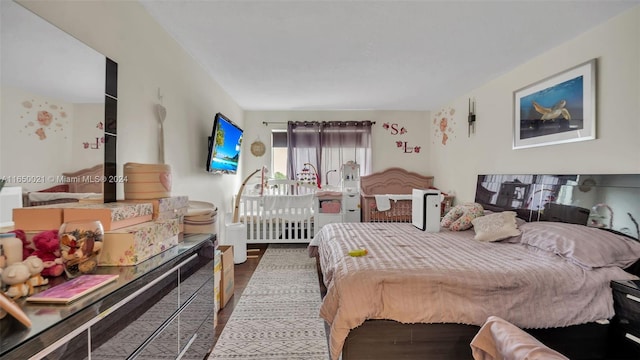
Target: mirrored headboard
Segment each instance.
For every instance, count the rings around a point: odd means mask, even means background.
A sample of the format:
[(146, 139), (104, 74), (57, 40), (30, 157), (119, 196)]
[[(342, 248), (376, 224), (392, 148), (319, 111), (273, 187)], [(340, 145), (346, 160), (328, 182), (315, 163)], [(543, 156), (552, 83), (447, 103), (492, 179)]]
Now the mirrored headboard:
[(613, 230), (637, 239), (640, 239), (640, 174), (590, 174), (568, 175), (526, 174), (493, 174), (489, 175), (478, 175), (475, 200), (488, 210), (497, 211), (511, 210), (516, 212), (519, 217), (527, 221), (551, 221), (573, 223)]
[(73, 172), (99, 164), (104, 164), (104, 175), (95, 179), (101, 183), (104, 202), (116, 201), (116, 183), (104, 182), (116, 176), (117, 92), (117, 64), (75, 38), (46, 21), (14, 1), (0, 1), (0, 41), (2, 58), (0, 72), (2, 99), (0, 118), (0, 175), (8, 179), (7, 186), (21, 186), (24, 192), (45, 189), (62, 184), (65, 180), (63, 174)]

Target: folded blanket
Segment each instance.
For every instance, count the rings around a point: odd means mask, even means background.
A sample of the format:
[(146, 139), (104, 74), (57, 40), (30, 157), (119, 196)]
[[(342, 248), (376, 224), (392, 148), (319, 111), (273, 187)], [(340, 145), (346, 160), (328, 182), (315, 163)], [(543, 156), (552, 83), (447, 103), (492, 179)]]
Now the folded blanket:
[(499, 360), (508, 359), (531, 360), (569, 360), (565, 356), (547, 347), (532, 336), (514, 325), (496, 316), (490, 316), (484, 324), (471, 342), (472, 353), (474, 360)]
[(380, 195), (374, 195), (376, 203), (376, 207), (378, 211), (387, 211), (391, 209), (391, 200), (395, 201), (402, 200), (411, 200), (412, 196), (411, 194), (382, 194)]
[(377, 210), (381, 211), (385, 211), (390, 210), (391, 206), (390, 198), (386, 195), (375, 195), (375, 199)]

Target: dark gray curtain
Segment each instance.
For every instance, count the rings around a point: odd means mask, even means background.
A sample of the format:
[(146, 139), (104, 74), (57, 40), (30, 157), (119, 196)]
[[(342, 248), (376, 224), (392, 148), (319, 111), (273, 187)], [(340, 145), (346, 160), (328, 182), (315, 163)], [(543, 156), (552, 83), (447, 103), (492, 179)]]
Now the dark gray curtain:
[(288, 140), (289, 138), (287, 177), (291, 179), (296, 179), (296, 172), (304, 168), (304, 163), (310, 163), (316, 167), (321, 181), (326, 171), (337, 170), (332, 168), (343, 164), (350, 160), (355, 161), (360, 164), (360, 169), (362, 176), (371, 173), (371, 129), (374, 122), (368, 121), (345, 121), (317, 122), (290, 122), (288, 124)]
[[(321, 164), (321, 158), (322, 154), (321, 147), (321, 124), (317, 122), (298, 122), (288, 121), (287, 134), (289, 143), (288, 152), (287, 179), (296, 179), (297, 172), (299, 172), (305, 167), (304, 163), (310, 163), (317, 167), (317, 164)], [(322, 171), (318, 169), (319, 176)]]

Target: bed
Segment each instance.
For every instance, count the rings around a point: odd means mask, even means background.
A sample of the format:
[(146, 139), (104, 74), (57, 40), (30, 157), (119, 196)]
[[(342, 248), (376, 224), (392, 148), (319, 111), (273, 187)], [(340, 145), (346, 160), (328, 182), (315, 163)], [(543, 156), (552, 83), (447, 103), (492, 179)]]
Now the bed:
[[(309, 246), (318, 245), (318, 259), (326, 291), (320, 313), (330, 326), (330, 346), (332, 358), (355, 359), (416, 358), (471, 358), (470, 342), (489, 316), (499, 316), (526, 330), (541, 341), (572, 359), (607, 358), (607, 320), (614, 316), (609, 281), (636, 278), (637, 260), (640, 256), (640, 243), (629, 239), (627, 230), (601, 229), (568, 223), (576, 207), (565, 200), (570, 197), (584, 201), (580, 194), (567, 195), (571, 181), (552, 185), (533, 183), (533, 195), (536, 187), (551, 189), (551, 196), (535, 201), (522, 201), (522, 208), (516, 209), (516, 200), (497, 203), (494, 195), (502, 192), (487, 189), (486, 177), (478, 178), (479, 187), (489, 191), (477, 191), (476, 198), (498, 214), (509, 212), (532, 222), (518, 222), (521, 235), (508, 237), (498, 242), (483, 242), (474, 240), (476, 229), (455, 232), (444, 229), (439, 233), (422, 232), (408, 223), (371, 223), (331, 224), (322, 229)], [(631, 207), (627, 217), (634, 219), (640, 211), (640, 177), (636, 175), (634, 186), (624, 185), (632, 200), (626, 197), (621, 205), (607, 204), (612, 209)], [(583, 240), (576, 249), (586, 249), (578, 259), (556, 255), (568, 253), (560, 248), (577, 233), (575, 241)], [(603, 256), (610, 253), (630, 255), (605, 265), (580, 262), (594, 254)], [(615, 237), (614, 243), (630, 247), (624, 251), (609, 250), (609, 236)], [(349, 257), (348, 250), (366, 248), (369, 254), (362, 257)], [(548, 217), (551, 202), (570, 211), (555, 211), (553, 217)], [(548, 240), (555, 240), (556, 252), (550, 251)], [(607, 192), (605, 186), (590, 195)], [(602, 198), (592, 199), (602, 205)], [(577, 186), (580, 178), (573, 176)]]
[(103, 202), (103, 183), (102, 179), (104, 174), (102, 163), (91, 167), (82, 169), (72, 172), (62, 173), (58, 180), (56, 179), (57, 184), (42, 190), (28, 192), (23, 194), (23, 206), (27, 207), (60, 203), (79, 202)]
[(294, 180), (271, 180), (261, 194), (255, 191), (246, 192), (241, 196), (238, 209), (239, 213), (238, 220), (246, 226), (247, 232), (247, 243), (309, 243), (314, 234), (314, 217), (316, 200), (315, 195), (315, 188), (300, 185)]

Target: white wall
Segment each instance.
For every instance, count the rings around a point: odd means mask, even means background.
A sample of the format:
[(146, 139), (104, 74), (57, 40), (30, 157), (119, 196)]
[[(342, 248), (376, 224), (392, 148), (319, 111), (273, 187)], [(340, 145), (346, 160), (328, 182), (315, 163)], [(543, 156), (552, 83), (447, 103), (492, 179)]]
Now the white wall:
[[(104, 117), (105, 107), (103, 103), (98, 104), (75, 104), (74, 109), (74, 120), (73, 136), (71, 144), (72, 150), (72, 167), (64, 171), (69, 172), (76, 171), (85, 168), (89, 168), (104, 162), (104, 143), (100, 140), (104, 138), (104, 130), (98, 127), (99, 122), (104, 126)], [(88, 147), (85, 147), (85, 143), (88, 143)]]
[[(429, 164), (429, 170), (443, 187), (456, 190), (456, 203), (474, 200), (476, 175), (491, 173), (540, 173), (561, 174), (584, 173), (640, 173), (640, 5), (598, 27), (591, 30), (570, 41), (535, 58), (512, 71), (446, 104), (442, 108), (454, 108), (459, 115), (455, 130), (458, 136), (450, 140), (447, 146), (431, 145), (435, 160)], [(516, 150), (512, 150), (513, 96), (514, 91), (589, 60), (597, 58), (597, 80), (596, 109), (597, 139), (579, 142)], [(466, 115), (469, 97), (475, 97), (477, 118), (476, 133), (468, 138), (466, 132)], [(433, 134), (437, 130), (433, 125), (430, 130)]]
[[(243, 141), (243, 150), (242, 159), (245, 166), (245, 176), (264, 165), (269, 168), (271, 139), (270, 134), (273, 129), (286, 129), (286, 121), (361, 121), (368, 120), (377, 122), (372, 129), (372, 156), (373, 162), (372, 171), (377, 172), (392, 167), (401, 167), (422, 174), (427, 174), (427, 165), (431, 160), (432, 156), (428, 150), (430, 141), (429, 137), (429, 112), (415, 111), (379, 111), (354, 110), (350, 111), (245, 111), (245, 135)], [(261, 157), (255, 157), (250, 152), (250, 144), (259, 138), (267, 146), (267, 153)], [(406, 128), (406, 133), (400, 134), (399, 129)], [(388, 130), (383, 127), (384, 123), (390, 124)], [(402, 147), (397, 146), (396, 141), (402, 142)], [(420, 147), (419, 153), (415, 151), (415, 147)], [(271, 123), (266, 127), (263, 122)], [(405, 141), (407, 145), (407, 151), (404, 146)]]
[[(158, 163), (158, 124), (154, 104), (159, 103), (158, 88), (163, 98), (163, 104), (167, 110), (165, 125), (165, 160), (172, 167), (173, 195), (188, 195), (190, 199), (215, 203), (221, 215), (230, 208), (232, 190), (238, 189), (241, 180), (240, 175), (212, 175), (205, 172), (207, 138), (210, 134), (215, 112), (223, 112), (242, 127), (243, 121), (243, 111), (237, 104), (160, 26), (137, 1), (19, 1), (36, 13), (118, 63), (118, 126), (117, 155), (118, 173), (122, 175), (122, 165), (127, 162)], [(118, 186), (118, 198), (123, 198), (123, 185)]]
[[(8, 177), (7, 186), (21, 186), (24, 191), (41, 190), (56, 185), (55, 181), (49, 183), (49, 176), (59, 176), (66, 171), (70, 171), (73, 164), (72, 160), (74, 125), (75, 121), (74, 104), (32, 93), (21, 89), (10, 87), (2, 87), (2, 93), (0, 119), (0, 143), (3, 147), (0, 151), (0, 174)], [(45, 111), (51, 116), (50, 123), (39, 123), (38, 118), (39, 111)], [(34, 176), (27, 179), (21, 176)]]

